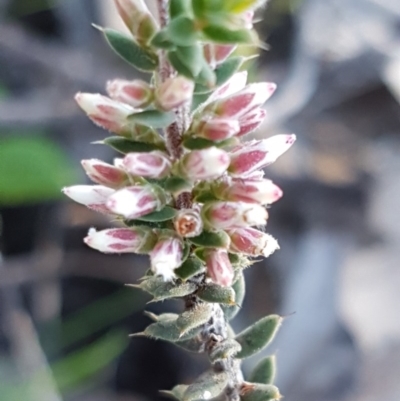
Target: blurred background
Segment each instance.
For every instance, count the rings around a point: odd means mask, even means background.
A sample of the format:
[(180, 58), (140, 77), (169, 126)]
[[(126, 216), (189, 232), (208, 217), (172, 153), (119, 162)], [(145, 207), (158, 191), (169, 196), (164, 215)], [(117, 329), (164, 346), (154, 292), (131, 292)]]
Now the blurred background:
[[(233, 323), (238, 331), (267, 313), (278, 313), (288, 316), (276, 340), (267, 351), (243, 364), (246, 372), (264, 355), (276, 352), (278, 360), (278, 384), (287, 401), (398, 401), (400, 397), (400, 269), (400, 0), (271, 0), (256, 28), (270, 47), (251, 68), (253, 80), (276, 81), (279, 90), (267, 104), (268, 122), (255, 134), (260, 137), (295, 131), (298, 143), (265, 173), (284, 189), (284, 197), (271, 210), (268, 232), (278, 238), (282, 249), (264, 262), (246, 271), (247, 293), (243, 309)], [(0, 261), (0, 401), (114, 401), (163, 400), (157, 389), (169, 389), (179, 383), (189, 383), (209, 365), (203, 356), (187, 354), (172, 345), (140, 338), (128, 339), (127, 334), (141, 331), (149, 322), (142, 312), (144, 308), (156, 312), (183, 308), (177, 301), (146, 305), (149, 298), (136, 289), (124, 287), (124, 283), (133, 283), (146, 271), (147, 258), (102, 255), (83, 246), (82, 239), (89, 227), (104, 228), (111, 226), (109, 220), (63, 198), (60, 193), (62, 186), (87, 182), (79, 163), (81, 159), (99, 158), (109, 162), (115, 156), (110, 149), (90, 143), (102, 139), (106, 133), (92, 124), (78, 108), (72, 98), (77, 91), (104, 92), (105, 80), (117, 77), (134, 79), (139, 76), (111, 52), (91, 23), (122, 28), (111, 0), (0, 0), (0, 201), (2, 257)]]

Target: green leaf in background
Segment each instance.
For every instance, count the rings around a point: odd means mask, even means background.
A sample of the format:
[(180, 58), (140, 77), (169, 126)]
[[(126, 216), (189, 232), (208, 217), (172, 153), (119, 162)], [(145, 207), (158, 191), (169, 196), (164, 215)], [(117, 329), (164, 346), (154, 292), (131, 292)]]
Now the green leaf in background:
[(217, 232), (213, 232), (203, 231), (199, 236), (188, 238), (192, 243), (198, 246), (206, 247), (219, 248), (227, 248), (230, 242), (230, 238), (226, 232), (222, 231)]
[(157, 110), (146, 110), (141, 112), (140, 112), (129, 115), (128, 118), (131, 122), (142, 125), (149, 126), (153, 128), (163, 128), (169, 125), (174, 122), (176, 117), (173, 112), (164, 112)]
[(140, 217), (135, 220), (150, 222), (162, 222), (170, 220), (176, 216), (177, 210), (169, 206), (165, 206), (164, 208), (159, 211), (156, 211)]
[(249, 30), (245, 29), (234, 30), (224, 27), (220, 25), (209, 25), (205, 27), (204, 26), (203, 31), (204, 35), (209, 39), (218, 43), (225, 43), (227, 44), (231, 43), (254, 44), (254, 37)]
[(96, 27), (102, 31), (107, 41), (111, 47), (120, 57), (140, 71), (147, 72), (153, 72), (156, 68), (158, 64), (158, 59), (156, 55), (150, 51), (139, 46), (133, 39), (126, 35), (112, 29)]
[(132, 152), (149, 152), (155, 150), (160, 150), (160, 147), (157, 145), (141, 142), (137, 142), (128, 139), (120, 137), (115, 136), (106, 138), (102, 141), (95, 143), (103, 143), (111, 147), (115, 150), (121, 153), (126, 154)]
[(181, 266), (174, 271), (176, 275), (184, 281), (194, 276), (203, 272), (204, 272), (204, 265), (202, 261), (196, 257), (192, 256), (187, 259)]
[(169, 5), (169, 10), (170, 18), (172, 19), (182, 14), (189, 15), (192, 13), (191, 2), (190, 0), (170, 0)]
[(51, 200), (61, 198), (61, 194), (60, 190), (63, 186), (70, 185), (77, 181), (78, 176), (76, 170), (72, 168), (64, 151), (49, 139), (37, 133), (31, 132), (29, 137), (24, 136), (20, 136), (20, 133), (15, 132), (13, 137), (9, 137), (0, 139), (0, 205), (10, 205), (27, 204)]
[(223, 287), (212, 283), (204, 285), (204, 286), (198, 290), (197, 296), (202, 300), (206, 302), (226, 304), (231, 305), (235, 305), (235, 293), (233, 289), (229, 287)]
[(184, 15), (180, 15), (169, 22), (168, 27), (168, 32), (172, 42), (178, 46), (188, 46), (192, 45), (197, 42), (198, 36), (198, 32), (196, 28), (195, 21), (191, 19)]

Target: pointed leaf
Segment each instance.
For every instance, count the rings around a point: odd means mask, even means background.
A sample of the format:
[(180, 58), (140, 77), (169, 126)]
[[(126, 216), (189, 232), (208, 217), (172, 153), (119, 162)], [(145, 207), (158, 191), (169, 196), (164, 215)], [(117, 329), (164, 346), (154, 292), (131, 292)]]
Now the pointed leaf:
[(202, 69), (205, 62), (202, 46), (198, 42), (190, 46), (178, 47), (176, 51), (177, 56), (184, 65), (190, 70), (192, 75), (196, 77), (199, 75)]
[(215, 142), (204, 138), (199, 138), (190, 136), (190, 137), (185, 138), (183, 142), (183, 146), (188, 149), (193, 150), (205, 149), (210, 147), (215, 146)]
[(241, 344), (242, 348), (241, 352), (237, 354), (236, 358), (242, 359), (251, 356), (260, 351), (271, 343), (275, 336), (280, 326), (283, 319), (277, 315), (271, 315), (261, 319), (237, 335), (235, 339)]
[(169, 206), (165, 206), (164, 208), (159, 211), (153, 212), (135, 219), (139, 221), (154, 222), (162, 222), (173, 219), (175, 216), (177, 212), (177, 210)]
[(206, 303), (196, 305), (193, 309), (183, 312), (178, 318), (176, 322), (179, 331), (182, 335), (188, 332), (193, 329), (203, 325), (208, 322), (212, 315), (214, 309), (212, 304)]
[(162, 277), (154, 276), (142, 281), (139, 285), (140, 288), (154, 296), (154, 300), (159, 301), (171, 298), (178, 297), (182, 297), (190, 294), (194, 292), (197, 288), (196, 284), (187, 282), (181, 283), (167, 282), (163, 281)]
[(228, 375), (224, 372), (218, 372), (208, 371), (198, 377), (198, 379), (187, 388), (185, 392), (183, 397), (183, 401), (188, 401), (207, 400), (217, 396), (223, 391), (226, 386), (228, 379)]
[(212, 284), (207, 284), (198, 290), (197, 295), (201, 300), (208, 302), (225, 304), (232, 305), (236, 304), (235, 303), (235, 293), (232, 288), (219, 286), (211, 283)]
[(189, 46), (193, 44), (197, 41), (198, 37), (198, 30), (197, 32), (195, 21), (185, 15), (180, 15), (170, 21), (167, 28), (169, 36), (172, 42), (178, 46)]
[(281, 398), (278, 388), (272, 385), (264, 384), (251, 383), (245, 382), (242, 387), (240, 393), (240, 399), (243, 401), (265, 401), (280, 400)]
[(204, 35), (209, 39), (218, 43), (237, 43), (250, 44), (254, 43), (254, 37), (248, 29), (232, 30), (221, 25), (209, 25), (205, 27), (204, 26), (203, 31)]
[(213, 232), (203, 231), (203, 233), (198, 236), (189, 239), (192, 243), (198, 246), (206, 247), (219, 248), (225, 248), (229, 247), (230, 242), (230, 238), (226, 232), (222, 231), (217, 232)]
[(273, 384), (276, 374), (276, 358), (274, 354), (261, 360), (254, 369), (250, 377), (250, 381), (254, 383), (267, 384)]
[(188, 387), (188, 385), (178, 385), (173, 388), (173, 389), (169, 391), (165, 390), (161, 390), (160, 393), (168, 397), (176, 400), (181, 401), (183, 400), (183, 395)]
[(241, 349), (241, 347), (239, 343), (233, 339), (227, 339), (220, 342), (215, 346), (214, 347), (209, 356), (212, 363), (214, 363), (220, 360), (229, 358), (235, 356)]
[(166, 341), (172, 342), (181, 341), (185, 341), (197, 336), (200, 332), (198, 328), (189, 331), (183, 335), (181, 333), (178, 328), (176, 319), (170, 320), (164, 320), (166, 321), (160, 320), (155, 323), (150, 324), (143, 333), (138, 333), (145, 336)]
[(120, 57), (139, 70), (145, 72), (153, 72), (156, 68), (158, 64), (158, 59), (156, 55), (148, 50), (144, 49), (136, 43), (133, 39), (126, 35), (112, 29), (107, 28), (105, 29), (101, 29), (107, 41), (111, 47)]
[(174, 68), (178, 73), (180, 75), (182, 75), (190, 79), (194, 80), (196, 78), (195, 77), (192, 72), (180, 59), (176, 51), (174, 50), (168, 52), (167, 56), (169, 61)]
[(189, 257), (179, 268), (174, 270), (174, 273), (181, 279), (185, 281), (186, 280), (196, 275), (201, 273), (205, 271), (204, 265), (201, 260), (196, 257)]
[(131, 141), (131, 140), (120, 137), (112, 136), (114, 137), (109, 137), (103, 140), (102, 143), (106, 144), (115, 150), (121, 153), (126, 154), (132, 152), (149, 152), (155, 150), (160, 150), (160, 146), (148, 143)]
[(224, 312), (225, 316), (225, 317), (228, 321), (234, 318), (239, 311), (243, 301), (245, 294), (245, 282), (244, 277), (242, 272), (240, 272), (239, 278), (235, 281), (232, 287), (235, 293), (235, 299), (236, 305), (234, 306), (228, 306), (222, 305), (222, 308)]
[(161, 30), (155, 34), (151, 40), (151, 46), (158, 47), (156, 48), (166, 49), (168, 50), (173, 49), (176, 47), (174, 43), (171, 40), (167, 31), (168, 30)]
[(152, 127), (153, 128), (163, 128), (171, 124), (175, 121), (176, 115), (172, 112), (164, 112), (157, 110), (145, 110), (145, 111), (134, 113), (128, 116), (129, 121), (139, 124)]

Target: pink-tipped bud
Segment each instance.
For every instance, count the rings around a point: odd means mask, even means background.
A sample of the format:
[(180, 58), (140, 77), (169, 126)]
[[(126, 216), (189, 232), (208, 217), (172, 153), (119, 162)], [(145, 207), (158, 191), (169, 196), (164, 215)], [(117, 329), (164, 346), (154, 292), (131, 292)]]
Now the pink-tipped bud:
[(148, 9), (144, 1), (142, 0), (114, 0), (119, 14), (127, 27), (132, 33), (136, 40), (141, 44), (146, 45), (158, 29), (158, 25), (154, 18)]
[(207, 62), (213, 69), (219, 64), (226, 60), (232, 52), (236, 49), (237, 45), (228, 44), (228, 45), (212, 43), (204, 44), (203, 53), (204, 51), (204, 56)]
[(242, 202), (211, 202), (205, 204), (202, 209), (202, 217), (205, 225), (211, 228), (224, 230), (232, 228), (253, 226), (260, 225), (265, 225), (268, 218), (268, 213), (264, 207), (256, 204), (250, 204)]
[(251, 256), (261, 256), (267, 257), (276, 251), (279, 247), (278, 243), (274, 237), (261, 231), (249, 227), (247, 228), (240, 228), (227, 231), (231, 239), (230, 250), (233, 252), (239, 253)]
[(103, 213), (112, 213), (106, 206), (106, 202), (111, 195), (115, 193), (115, 190), (104, 186), (98, 185), (91, 186), (89, 185), (74, 185), (76, 186), (67, 187), (63, 188), (62, 192), (70, 198), (76, 202), (86, 206), (91, 209)]
[(222, 118), (204, 118), (198, 125), (198, 127), (193, 127), (193, 130), (196, 136), (218, 142), (232, 137), (236, 135), (240, 130), (240, 126), (237, 120)]
[(161, 209), (166, 203), (166, 197), (162, 191), (154, 186), (148, 185), (140, 186), (142, 185), (135, 185), (117, 191), (108, 198), (106, 205), (108, 209), (117, 214), (129, 219), (134, 219)]
[(226, 287), (228, 287), (232, 285), (234, 277), (234, 271), (230, 262), (228, 254), (226, 250), (222, 249), (211, 249), (206, 251), (205, 256), (206, 266), (207, 270), (207, 274), (215, 284)]
[(168, 111), (176, 108), (191, 100), (194, 88), (194, 82), (182, 76), (178, 76), (169, 78), (158, 87), (155, 94), (155, 100), (158, 107), (163, 110)]
[(248, 85), (242, 90), (230, 96), (217, 100), (206, 107), (206, 110), (213, 112), (218, 115), (224, 117), (232, 117), (239, 118), (245, 115), (251, 110), (264, 104), (267, 99), (272, 95), (276, 88), (276, 84), (263, 82), (261, 83), (256, 83)]
[(227, 178), (215, 183), (213, 186), (213, 192), (219, 199), (238, 202), (256, 203), (261, 205), (274, 203), (282, 197), (282, 190), (271, 181), (266, 179), (254, 180), (236, 179)]
[(230, 174), (235, 177), (244, 177), (249, 175), (255, 171), (263, 168), (275, 162), (277, 158), (287, 151), (292, 145), (296, 139), (296, 137), (293, 133), (292, 135), (278, 135), (262, 140), (251, 141), (244, 144), (231, 152), (231, 162), (229, 169)]
[(121, 169), (96, 159), (90, 159), (88, 160), (82, 160), (81, 163), (86, 173), (91, 180), (99, 184), (109, 187), (114, 188), (118, 188), (124, 185), (127, 181), (127, 176), (125, 172)]
[(176, 231), (179, 236), (188, 238), (197, 236), (202, 233), (203, 227), (203, 223), (199, 211), (194, 209), (181, 209), (177, 214), (174, 219), (174, 226)]
[(202, 150), (195, 150), (183, 156), (182, 160), (178, 165), (178, 174), (183, 176), (193, 181), (200, 180), (207, 180), (216, 178), (222, 175), (227, 169), (230, 162), (228, 153), (216, 147), (212, 147)]
[(182, 264), (183, 250), (183, 244), (181, 240), (174, 237), (170, 236), (168, 237), (164, 237), (159, 239), (157, 243), (153, 249), (150, 253), (151, 269), (155, 275), (160, 275), (166, 281), (170, 281), (174, 279), (175, 275), (174, 270)]
[(122, 135), (130, 131), (127, 129), (128, 124), (127, 117), (136, 110), (128, 105), (121, 103), (99, 94), (79, 93), (75, 95), (75, 99), (81, 108), (94, 123), (112, 132)]
[(240, 130), (237, 136), (243, 136), (249, 133), (254, 131), (261, 125), (264, 120), (266, 116), (266, 111), (261, 108), (255, 108), (255, 109), (246, 114), (239, 119)]
[(210, 103), (218, 99), (227, 97), (232, 95), (235, 93), (240, 91), (245, 88), (247, 80), (247, 71), (242, 71), (234, 74), (228, 81), (215, 91), (211, 94), (206, 103)]
[(100, 231), (97, 231), (93, 228), (89, 229), (88, 236), (84, 238), (84, 242), (90, 247), (104, 253), (147, 253), (152, 250), (158, 237), (152, 232), (152, 230), (146, 227), (134, 227), (132, 228), (124, 228), (108, 229)]
[(167, 155), (160, 151), (154, 151), (146, 153), (130, 153), (125, 156), (123, 163), (126, 171), (133, 175), (138, 176), (149, 178), (154, 178), (158, 179), (163, 178), (169, 174), (171, 169), (171, 163)]
[(111, 98), (115, 100), (129, 105), (135, 108), (146, 107), (150, 104), (153, 98), (153, 92), (149, 84), (144, 81), (140, 80), (136, 80), (130, 81), (119, 79), (115, 79), (107, 82), (106, 88), (107, 92)]

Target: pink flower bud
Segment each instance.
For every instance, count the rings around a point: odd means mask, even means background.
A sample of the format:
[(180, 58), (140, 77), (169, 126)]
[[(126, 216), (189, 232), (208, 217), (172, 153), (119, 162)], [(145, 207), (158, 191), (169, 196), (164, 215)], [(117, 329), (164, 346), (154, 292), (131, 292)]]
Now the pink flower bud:
[(160, 238), (154, 248), (150, 253), (151, 269), (155, 274), (163, 277), (164, 281), (172, 281), (175, 277), (174, 270), (182, 264), (183, 250), (183, 244), (181, 240), (175, 237), (166, 237)]
[(178, 235), (182, 237), (194, 237), (200, 235), (203, 229), (203, 223), (199, 211), (194, 209), (180, 209), (175, 217), (174, 222), (175, 229)]
[(240, 91), (245, 88), (247, 80), (247, 71), (242, 71), (234, 74), (228, 81), (215, 91), (211, 94), (206, 103), (210, 103), (214, 101), (223, 97), (227, 97), (232, 95), (235, 93)]
[(97, 183), (113, 188), (118, 188), (124, 185), (127, 180), (127, 176), (125, 172), (121, 169), (96, 159), (91, 159), (87, 160), (82, 160), (82, 165), (85, 171), (91, 180)]
[(136, 110), (128, 105), (113, 100), (99, 94), (79, 93), (74, 97), (80, 107), (84, 110), (90, 119), (96, 124), (112, 132), (123, 135), (129, 132), (127, 117)]
[(295, 141), (296, 137), (293, 133), (292, 135), (278, 135), (262, 140), (250, 141), (235, 149), (231, 153), (231, 162), (229, 169), (230, 174), (235, 177), (244, 177), (275, 162), (277, 158), (289, 149)]
[(222, 249), (211, 249), (205, 252), (205, 256), (206, 266), (208, 275), (214, 283), (221, 286), (228, 287), (232, 285), (234, 277), (234, 271), (230, 262), (228, 254), (226, 250)]
[(171, 163), (167, 155), (160, 151), (154, 151), (146, 153), (130, 153), (125, 156), (123, 163), (126, 171), (133, 175), (138, 176), (149, 178), (156, 178), (158, 179), (163, 178), (170, 173), (171, 167)]
[(266, 179), (255, 180), (239, 179), (232, 179), (227, 177), (227, 178), (218, 182), (213, 185), (213, 193), (220, 199), (231, 201), (236, 201), (261, 204), (261, 205), (274, 203), (282, 197), (282, 190), (271, 181)]
[(107, 82), (106, 90), (110, 97), (115, 100), (129, 105), (135, 108), (142, 107), (147, 107), (151, 103), (153, 95), (152, 90), (149, 85), (145, 81), (139, 80), (130, 81), (119, 79), (115, 79), (115, 80)]
[(194, 91), (194, 85), (193, 81), (181, 76), (169, 78), (158, 87), (155, 94), (157, 106), (164, 111), (168, 111), (176, 108), (182, 105), (192, 99), (193, 89)]
[(125, 24), (135, 37), (138, 42), (145, 45), (157, 31), (158, 27), (157, 23), (151, 14), (143, 0), (114, 0), (117, 8), (118, 12)]
[(206, 180), (216, 178), (222, 175), (227, 169), (230, 162), (228, 153), (215, 147), (211, 147), (206, 149), (192, 151), (184, 156), (178, 166), (179, 174), (193, 181), (198, 180)]
[(198, 127), (194, 126), (193, 130), (196, 136), (218, 142), (232, 137), (236, 135), (240, 130), (239, 122), (237, 120), (220, 118), (212, 118), (206, 119), (206, 118), (198, 124)]
[(117, 214), (129, 219), (134, 219), (161, 209), (166, 203), (165, 194), (159, 189), (154, 186), (148, 185), (140, 186), (142, 185), (134, 185), (117, 191), (108, 198), (106, 205), (108, 209)]
[(228, 233), (231, 239), (230, 251), (251, 256), (261, 256), (268, 257), (277, 250), (279, 246), (275, 238), (270, 235), (255, 229), (249, 227), (247, 228), (238, 228), (233, 230), (229, 230)]
[(261, 108), (255, 108), (248, 113), (243, 116), (239, 119), (240, 130), (237, 136), (243, 136), (247, 134), (256, 130), (263, 122), (266, 115), (266, 111)]
[(237, 45), (228, 44), (228, 45), (212, 43), (204, 44), (203, 53), (204, 51), (204, 56), (207, 62), (213, 69), (219, 64), (226, 60), (232, 52), (236, 49)]
[(157, 236), (153, 233), (151, 229), (144, 227), (134, 227), (132, 228), (124, 228), (108, 229), (100, 231), (97, 231), (93, 228), (90, 229), (86, 238), (84, 238), (84, 242), (90, 247), (104, 253), (148, 253), (154, 246), (156, 242)]
[(263, 82), (261, 83), (256, 83), (248, 85), (242, 90), (230, 96), (217, 100), (206, 107), (206, 111), (211, 111), (220, 116), (225, 117), (231, 117), (240, 118), (251, 110), (262, 105), (272, 95), (276, 88), (276, 84)]
[(75, 186), (67, 187), (63, 188), (62, 192), (70, 198), (76, 202), (84, 205), (93, 210), (103, 213), (110, 213), (110, 210), (106, 206), (107, 199), (116, 191), (105, 186), (97, 185), (92, 186), (88, 185), (77, 185)]
[(202, 209), (202, 215), (204, 224), (215, 229), (226, 229), (259, 225), (265, 225), (268, 218), (268, 213), (264, 207), (256, 204), (250, 204), (242, 202), (211, 202), (205, 204)]

